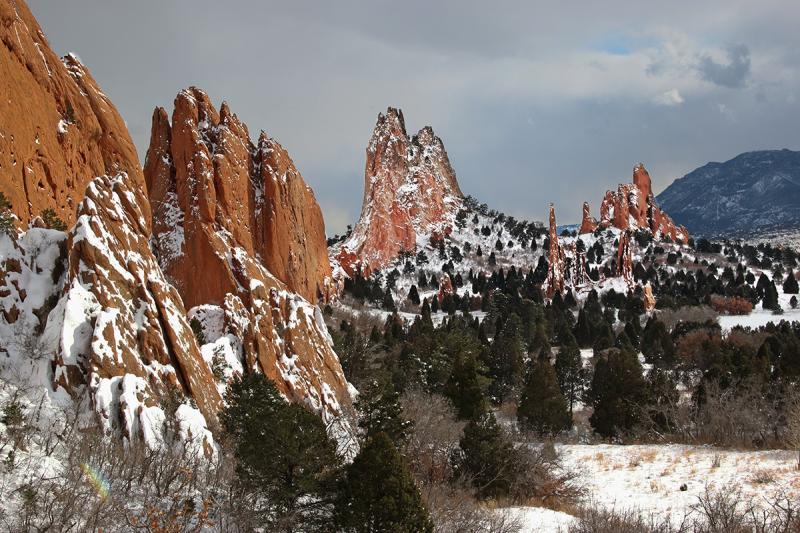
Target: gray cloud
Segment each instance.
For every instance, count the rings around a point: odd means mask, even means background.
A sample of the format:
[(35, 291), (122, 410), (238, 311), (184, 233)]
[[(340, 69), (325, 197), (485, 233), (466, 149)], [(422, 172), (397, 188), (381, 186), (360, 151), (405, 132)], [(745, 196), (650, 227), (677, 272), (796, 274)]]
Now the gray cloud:
[[(142, 157), (148, 144), (152, 109), (158, 105), (170, 108), (177, 90), (192, 84), (204, 88), (218, 105), (224, 98), (255, 135), (262, 128), (285, 145), (325, 211), (328, 233), (340, 232), (359, 215), (363, 189), (365, 148), (378, 113), (390, 105), (403, 108), (409, 131), (430, 124), (445, 143), (463, 190), (514, 216), (544, 219), (549, 201), (556, 202), (559, 222), (579, 221), (582, 200), (590, 200), (595, 212), (605, 190), (629, 179), (633, 164), (644, 160), (659, 189), (686, 172), (711, 160), (724, 160), (746, 150), (765, 148), (800, 148), (800, 134), (793, 119), (800, 111), (800, 56), (800, 35), (794, 25), (800, 17), (800, 3), (795, 0), (743, 0), (648, 2), (576, 0), (559, 6), (524, 0), (501, 0), (489, 6), (483, 0), (288, 2), (245, 0), (218, 3), (210, 0), (143, 0), (128, 2), (28, 0), (57, 52), (77, 51), (126, 120)], [(721, 61), (729, 42), (750, 42), (749, 53)], [(716, 67), (705, 68), (713, 83), (702, 82), (698, 62), (708, 57)], [(748, 65), (743, 89), (731, 92), (727, 87), (740, 82), (743, 63)], [(721, 111), (720, 104), (736, 116), (735, 127)], [(659, 75), (648, 75), (647, 67), (656, 64)]]
[(700, 58), (697, 68), (703, 79), (723, 87), (732, 88), (739, 88), (744, 86), (750, 76), (751, 68), (751, 60), (749, 48), (745, 45), (730, 46), (727, 50), (728, 63), (721, 63), (716, 61), (709, 55), (705, 55)]

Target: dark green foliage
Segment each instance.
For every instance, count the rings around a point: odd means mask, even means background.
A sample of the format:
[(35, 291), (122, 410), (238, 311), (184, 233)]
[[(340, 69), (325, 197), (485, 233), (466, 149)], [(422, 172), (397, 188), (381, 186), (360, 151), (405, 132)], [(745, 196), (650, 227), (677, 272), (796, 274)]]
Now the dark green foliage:
[(796, 278), (792, 269), (790, 269), (787, 275), (786, 279), (783, 284), (783, 292), (787, 294), (798, 294), (800, 291), (798, 286), (798, 282)]
[(502, 403), (522, 382), (524, 371), (523, 359), (525, 355), (525, 346), (523, 340), (522, 324), (520, 318), (516, 313), (511, 313), (496, 334), (491, 350), (488, 367), (493, 381), (490, 391), (495, 401)]
[(412, 285), (409, 291), (408, 298), (414, 305), (420, 305), (420, 298), (416, 285)]
[(394, 442), (400, 444), (406, 440), (412, 423), (404, 418), (398, 394), (393, 384), (387, 380), (380, 382), (374, 382), (364, 388), (354, 406), (359, 414), (359, 426), (363, 433), (363, 440), (368, 440), (379, 433), (384, 433)]
[(567, 337), (561, 347), (555, 361), (555, 370), (559, 387), (568, 401), (570, 416), (573, 411), (574, 404), (581, 396), (585, 387), (586, 377), (581, 357), (580, 350), (574, 337), (570, 333)]
[(570, 428), (572, 420), (567, 402), (559, 387), (554, 368), (547, 362), (533, 360), (525, 382), (517, 412), (517, 418), (521, 427), (533, 431), (539, 435), (553, 435)]
[(630, 430), (638, 423), (642, 406), (646, 398), (646, 384), (642, 375), (642, 368), (634, 352), (623, 349), (608, 350), (606, 357), (598, 360), (588, 397), (594, 410), (590, 418), (591, 426), (603, 437), (613, 437)]
[(478, 419), (470, 421), (465, 428), (460, 442), (461, 454), (456, 461), (456, 472), (468, 478), (477, 491), (479, 496), (483, 498), (496, 498), (508, 495), (515, 479), (516, 475), (513, 458), (515, 452), (512, 444), (498, 424), (493, 414), (489, 413)]
[(369, 533), (395, 532), (400, 533), (424, 533), (433, 532), (433, 524), (423, 504), (418, 490), (408, 467), (388, 436), (379, 433), (368, 440), (347, 470), (346, 476), (336, 508), (336, 519), (339, 530), (348, 532)]
[(11, 203), (5, 195), (4, 193), (0, 192), (0, 233), (4, 233), (10, 236), (13, 234), (14, 224), (14, 218), (11, 209)]
[(452, 371), (444, 390), (445, 395), (452, 401), (457, 410), (459, 419), (470, 420), (481, 416), (487, 411), (487, 402), (484, 394), (482, 382), (484, 378), (480, 375), (478, 361), (473, 353), (463, 353), (456, 356)]
[(199, 319), (194, 317), (190, 321), (190, 327), (193, 333), (198, 344), (201, 346), (205, 344), (205, 339), (202, 325)]
[(666, 328), (665, 324), (653, 316), (648, 321), (641, 335), (640, 348), (647, 361), (655, 365), (663, 367), (671, 367), (675, 361), (675, 349), (674, 344), (670, 335)]
[(48, 209), (43, 210), (41, 216), (44, 223), (47, 228), (60, 231), (66, 231), (67, 229), (66, 223), (57, 216), (54, 210), (48, 208)]
[(301, 527), (305, 531), (330, 531), (339, 472), (339, 460), (321, 419), (298, 405), (285, 403), (275, 385), (262, 374), (253, 373), (232, 379), (226, 397), (227, 406), (220, 414), (220, 419), (234, 446), (237, 463), (237, 473), (242, 490), (248, 497), (252, 510), (268, 531), (295, 531)]

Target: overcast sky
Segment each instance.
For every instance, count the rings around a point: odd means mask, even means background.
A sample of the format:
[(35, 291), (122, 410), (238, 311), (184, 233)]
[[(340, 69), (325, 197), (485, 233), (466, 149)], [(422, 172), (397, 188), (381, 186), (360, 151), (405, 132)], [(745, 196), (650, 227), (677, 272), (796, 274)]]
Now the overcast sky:
[(148, 142), (153, 107), (165, 106), (171, 114), (173, 98), (180, 89), (194, 84), (206, 90), (217, 105), (226, 99), (255, 137), (262, 128), (286, 147), (323, 207), (329, 234), (341, 231), (359, 215), (363, 189), (365, 148), (378, 113), (390, 105), (403, 109), (409, 131), (428, 125), (443, 139), (463, 190), (495, 208), (520, 217), (544, 220), (548, 202), (556, 202), (559, 223), (579, 222), (582, 200), (589, 200), (595, 216), (604, 191), (630, 178), (633, 165), (642, 160), (650, 171), (657, 191), (707, 161), (724, 161), (746, 150), (800, 147), (800, 4), (797, 0), (645, 1), (596, 0), (551, 2), (347, 0), (308, 2), (170, 0), (115, 2), (104, 0), (29, 0), (56, 53), (77, 52), (125, 118), (143, 159)]

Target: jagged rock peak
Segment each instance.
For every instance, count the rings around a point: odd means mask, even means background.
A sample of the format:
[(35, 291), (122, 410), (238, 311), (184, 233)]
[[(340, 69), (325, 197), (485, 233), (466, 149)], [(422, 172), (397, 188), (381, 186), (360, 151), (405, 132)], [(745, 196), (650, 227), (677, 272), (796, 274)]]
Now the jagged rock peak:
[(124, 171), (134, 184), (144, 185), (136, 149), (123, 120), (109, 99), (100, 89), (88, 70), (73, 53), (61, 59), (52, 50), (41, 28), (23, 0), (0, 0), (0, 127), (0, 189), (10, 200), (14, 211), (23, 227), (47, 209), (53, 209), (58, 216), (70, 225), (76, 220), (75, 212), (88, 183), (96, 176)]
[(587, 233), (592, 232), (598, 227), (603, 228), (614, 227), (623, 231), (630, 229), (635, 230), (641, 229), (648, 230), (658, 238), (668, 238), (677, 242), (688, 242), (689, 235), (685, 227), (676, 225), (669, 216), (657, 206), (653, 195), (650, 175), (642, 163), (634, 165), (632, 183), (620, 184), (615, 192), (610, 190), (606, 192), (601, 205), (599, 223), (590, 217), (588, 204), (584, 203), (580, 233)]
[(350, 275), (357, 271), (365, 273), (389, 264), (402, 252), (414, 251), (419, 239), (440, 238), (451, 231), (454, 218), (462, 204), (463, 196), (442, 141), (428, 125), (412, 137), (408, 136), (402, 111), (391, 107), (379, 116), (366, 150), (365, 183), (361, 216), (350, 237), (332, 251), (336, 262)]
[(224, 101), (218, 112), (205, 92), (194, 86), (179, 92), (175, 100), (171, 126), (165, 110), (159, 108), (154, 111), (150, 145), (145, 164), (145, 176), (153, 207), (154, 245), (162, 267), (181, 292), (189, 306), (205, 303), (221, 303), (231, 288), (220, 283), (218, 273), (204, 269), (212, 259), (207, 258), (211, 233), (221, 230), (230, 234), (236, 244), (252, 257), (259, 259), (266, 268), (292, 290), (312, 302), (331, 297), (332, 288), (330, 264), (328, 260), (323, 217), (312, 190), (308, 187), (285, 149), (262, 131), (256, 146), (250, 139), (248, 129)]
[(564, 252), (559, 242), (557, 228), (555, 210), (554, 204), (550, 203), (549, 209), (548, 258), (548, 274), (546, 282), (546, 292), (548, 297), (552, 297), (556, 292), (560, 293), (563, 292), (565, 285), (565, 274), (566, 268), (564, 259)]

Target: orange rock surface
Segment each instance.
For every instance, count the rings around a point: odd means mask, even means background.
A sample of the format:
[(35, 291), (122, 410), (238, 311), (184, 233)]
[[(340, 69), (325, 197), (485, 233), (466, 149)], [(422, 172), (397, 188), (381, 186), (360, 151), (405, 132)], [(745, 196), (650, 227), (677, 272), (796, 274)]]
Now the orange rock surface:
[(189, 307), (203, 303), (221, 304), (227, 294), (238, 290), (224, 258), (229, 252), (213, 245), (222, 236), (260, 262), (290, 289), (312, 302), (332, 297), (331, 269), (328, 257), (323, 217), (314, 195), (281, 145), (262, 132), (256, 145), (251, 142), (247, 128), (224, 102), (218, 113), (204, 92), (195, 87), (180, 92), (176, 98), (171, 126), (165, 109), (156, 109), (153, 116), (151, 139), (144, 171), (153, 209), (154, 243), (163, 269), (178, 288)]
[(688, 242), (689, 235), (685, 227), (676, 225), (655, 203), (650, 175), (642, 164), (637, 164), (633, 171), (633, 183), (620, 184), (616, 191), (607, 191), (601, 204), (600, 211), (600, 221), (593, 225), (594, 220), (590, 217), (588, 203), (584, 202), (583, 217), (580, 233), (588, 233), (594, 230), (598, 226), (602, 228), (615, 227), (621, 230), (634, 229), (646, 229), (652, 232), (654, 236), (684, 243)]
[(0, 124), (0, 189), (10, 200), (23, 228), (45, 209), (53, 209), (58, 216), (70, 225), (76, 220), (75, 212), (88, 183), (98, 175), (127, 172), (129, 180), (138, 187), (144, 184), (136, 150), (124, 122), (113, 105), (75, 55), (59, 58), (52, 50), (41, 28), (24, 2), (20, 0), (0, 0)]
[(366, 151), (365, 186), (361, 216), (350, 237), (334, 252), (336, 260), (349, 275), (359, 272), (365, 274), (385, 266), (397, 258), (399, 253), (415, 250), (418, 237), (442, 236), (451, 231), (454, 218), (461, 206), (463, 197), (443, 144), (430, 127), (426, 127), (410, 138), (407, 134), (402, 111), (389, 107), (386, 114), (380, 114)]

